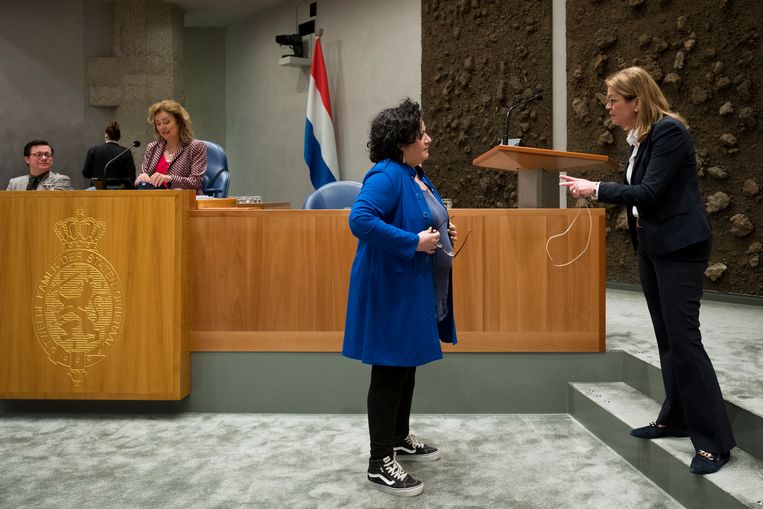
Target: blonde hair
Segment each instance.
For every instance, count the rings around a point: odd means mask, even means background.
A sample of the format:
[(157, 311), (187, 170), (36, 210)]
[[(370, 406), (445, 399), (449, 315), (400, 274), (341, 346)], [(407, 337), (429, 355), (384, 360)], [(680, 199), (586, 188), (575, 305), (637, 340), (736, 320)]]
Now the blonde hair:
[(181, 143), (186, 144), (190, 143), (193, 139), (192, 124), (190, 117), (186, 109), (176, 101), (172, 100), (164, 100), (153, 104), (148, 109), (148, 113), (147, 122), (154, 127), (155, 135), (157, 140), (161, 141), (162, 137), (156, 127), (155, 122), (155, 116), (161, 112), (165, 112), (172, 115), (175, 119), (178, 126), (179, 139)]
[(658, 85), (645, 69), (638, 67), (630, 67), (619, 71), (604, 80), (606, 84), (628, 100), (639, 99), (639, 109), (635, 128), (637, 129), (639, 136), (639, 141), (643, 140), (649, 133), (654, 123), (666, 116), (676, 119), (688, 128), (686, 120), (680, 115), (671, 111), (667, 100)]

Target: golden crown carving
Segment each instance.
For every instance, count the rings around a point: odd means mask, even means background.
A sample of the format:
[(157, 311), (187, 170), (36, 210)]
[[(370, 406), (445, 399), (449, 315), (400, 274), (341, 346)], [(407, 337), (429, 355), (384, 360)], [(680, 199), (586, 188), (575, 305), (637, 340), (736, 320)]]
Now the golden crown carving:
[(75, 249), (96, 249), (98, 242), (104, 234), (106, 230), (106, 222), (85, 216), (83, 209), (78, 208), (74, 216), (56, 222), (53, 228), (55, 233), (63, 244), (64, 250)]

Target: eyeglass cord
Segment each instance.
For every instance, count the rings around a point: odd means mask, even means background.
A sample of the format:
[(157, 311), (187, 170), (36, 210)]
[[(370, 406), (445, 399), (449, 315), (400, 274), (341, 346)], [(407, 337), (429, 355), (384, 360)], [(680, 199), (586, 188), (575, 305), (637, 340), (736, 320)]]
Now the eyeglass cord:
[[(587, 252), (590, 246), (592, 231), (592, 217), (587, 200), (584, 200), (585, 206), (583, 207), (577, 207), (578, 211), (576, 215), (565, 231), (559, 234), (552, 235), (547, 239), (545, 249), (548, 257), (554, 267), (563, 267), (568, 266), (575, 262)], [(553, 239), (567, 235), (574, 225), (580, 215), (582, 208), (587, 210), (589, 222), (589, 228), (587, 241), (585, 246), (579, 254), (572, 259), (564, 263), (558, 263), (555, 261), (550, 253), (549, 248), (550, 243)]]

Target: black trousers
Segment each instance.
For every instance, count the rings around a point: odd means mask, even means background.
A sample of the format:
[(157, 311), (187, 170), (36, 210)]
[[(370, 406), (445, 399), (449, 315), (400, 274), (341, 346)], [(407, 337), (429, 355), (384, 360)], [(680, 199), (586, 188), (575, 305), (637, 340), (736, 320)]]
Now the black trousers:
[(395, 443), (409, 434), (409, 423), (415, 380), (416, 367), (398, 367), (373, 365), (371, 372), (371, 379), (367, 399), (368, 419), (370, 439), (370, 458), (375, 459), (381, 459), (386, 456), (393, 457), (393, 447)]
[(657, 341), (666, 396), (656, 423), (687, 429), (695, 449), (720, 454), (730, 451), (735, 443), (720, 387), (712, 364), (703, 346), (699, 325), (700, 300), (702, 296), (704, 272), (708, 264), (711, 244), (708, 240), (659, 257), (646, 255), (639, 248), (638, 259), (641, 284), (651, 317)]

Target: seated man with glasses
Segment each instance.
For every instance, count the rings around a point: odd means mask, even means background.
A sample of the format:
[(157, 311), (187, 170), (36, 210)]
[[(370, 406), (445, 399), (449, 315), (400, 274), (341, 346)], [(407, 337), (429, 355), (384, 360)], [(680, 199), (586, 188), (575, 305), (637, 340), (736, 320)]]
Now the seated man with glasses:
[(20, 177), (12, 178), (9, 182), (7, 190), (11, 191), (36, 190), (72, 190), (70, 178), (65, 175), (56, 173), (51, 170), (53, 163), (53, 155), (54, 151), (52, 147), (48, 142), (41, 140), (33, 140), (26, 144), (24, 148), (24, 158), (29, 170), (28, 174)]

